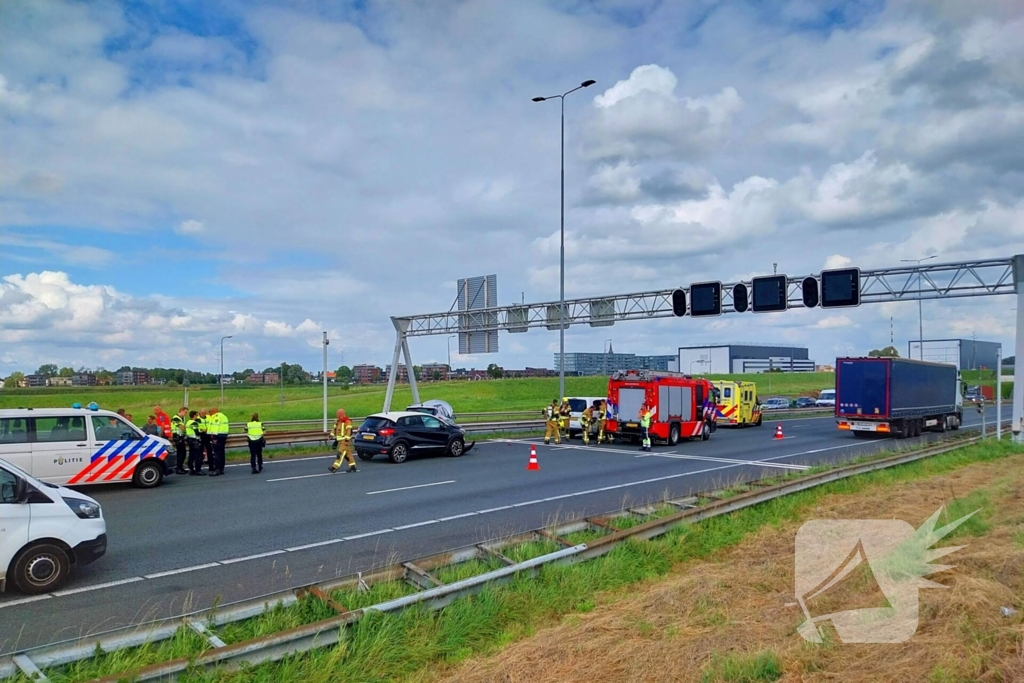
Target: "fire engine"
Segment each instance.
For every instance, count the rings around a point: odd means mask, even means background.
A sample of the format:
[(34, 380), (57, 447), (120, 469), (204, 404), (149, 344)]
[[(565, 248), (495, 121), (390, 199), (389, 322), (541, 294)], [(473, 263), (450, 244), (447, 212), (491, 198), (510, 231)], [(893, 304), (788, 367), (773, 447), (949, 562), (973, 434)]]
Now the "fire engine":
[(674, 446), (682, 439), (699, 438), (706, 441), (717, 427), (718, 391), (710, 381), (680, 373), (657, 371), (616, 371), (609, 379), (607, 395), (611, 415), (608, 420), (606, 430), (613, 439), (634, 441), (640, 438), (639, 410), (644, 403), (653, 411), (649, 432), (652, 439)]

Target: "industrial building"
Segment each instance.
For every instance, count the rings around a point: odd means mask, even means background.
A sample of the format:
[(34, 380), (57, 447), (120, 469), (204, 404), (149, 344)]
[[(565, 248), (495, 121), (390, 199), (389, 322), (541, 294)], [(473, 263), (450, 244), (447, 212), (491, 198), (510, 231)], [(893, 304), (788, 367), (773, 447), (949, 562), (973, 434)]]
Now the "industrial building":
[(682, 347), (678, 348), (678, 356), (668, 369), (691, 374), (731, 374), (758, 373), (777, 370), (788, 372), (815, 372), (815, 362), (809, 359), (808, 348), (798, 347), (750, 344), (725, 344)]
[[(670, 362), (675, 360), (675, 356), (669, 355), (637, 355), (630, 353), (615, 353), (611, 351), (606, 353), (593, 353), (579, 352), (565, 353), (565, 373), (569, 375), (585, 376), (598, 375), (608, 375), (617, 370), (668, 370)], [(554, 367), (557, 372), (560, 368), (559, 353), (554, 353)]]
[(912, 341), (908, 343), (908, 358), (954, 364), (961, 370), (995, 369), (997, 365), (997, 356), (1001, 348), (1001, 343), (968, 339), (941, 339), (937, 340)]

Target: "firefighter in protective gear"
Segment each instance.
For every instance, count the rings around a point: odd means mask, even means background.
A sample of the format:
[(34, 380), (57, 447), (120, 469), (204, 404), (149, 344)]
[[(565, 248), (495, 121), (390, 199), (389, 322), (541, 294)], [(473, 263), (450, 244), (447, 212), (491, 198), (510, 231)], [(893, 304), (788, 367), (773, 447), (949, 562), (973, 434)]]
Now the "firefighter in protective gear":
[(562, 402), (558, 410), (560, 428), (562, 432), (566, 434), (568, 440), (570, 433), (570, 423), (572, 410), (567, 397), (563, 397)]
[(584, 445), (589, 445), (590, 441), (590, 434), (591, 428), (595, 421), (594, 414), (597, 402), (595, 401), (593, 405), (588, 406), (582, 413), (580, 417), (580, 424), (582, 433), (582, 437)]
[(642, 446), (640, 450), (647, 452), (651, 452), (651, 442), (649, 430), (653, 413), (645, 403), (641, 407), (638, 415), (641, 429), (642, 439)]
[(559, 424), (558, 419), (559, 408), (557, 399), (553, 399), (550, 405), (546, 406), (542, 412), (544, 416), (546, 424), (546, 428), (544, 442), (547, 445), (553, 435), (556, 444), (560, 444)]
[(187, 458), (187, 445), (185, 424), (188, 412), (187, 408), (183, 407), (170, 419), (172, 438), (176, 451), (176, 461), (175, 474), (186, 474), (185, 466)]
[(188, 416), (189, 419), (185, 422), (185, 433), (188, 450), (188, 466), (189, 474), (193, 476), (203, 475), (202, 468), (202, 455), (201, 444), (199, 436), (199, 423), (197, 419), (198, 415), (198, 411), (191, 411)]
[(343, 462), (347, 460), (348, 464), (347, 473), (357, 472), (355, 460), (351, 452), (352, 448), (351, 444), (353, 431), (353, 425), (343, 409), (338, 409), (336, 416), (336, 421), (331, 433), (333, 437), (337, 440), (338, 448), (338, 457), (329, 468), (330, 473), (335, 473), (340, 469)]
[(607, 402), (603, 400), (598, 402), (598, 406), (595, 414), (597, 425), (597, 443), (600, 444), (606, 441), (610, 443), (611, 439), (606, 437), (605, 431), (608, 417), (608, 409)]

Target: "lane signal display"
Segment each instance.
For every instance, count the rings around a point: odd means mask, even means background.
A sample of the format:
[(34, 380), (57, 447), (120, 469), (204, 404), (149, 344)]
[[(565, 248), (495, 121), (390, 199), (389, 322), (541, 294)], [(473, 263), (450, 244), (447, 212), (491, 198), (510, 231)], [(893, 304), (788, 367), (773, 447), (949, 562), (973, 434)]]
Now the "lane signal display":
[(788, 309), (787, 284), (787, 275), (775, 275), (753, 278), (752, 282), (753, 296), (752, 309), (754, 313), (771, 312), (780, 312)]
[(804, 306), (808, 308), (813, 308), (819, 305), (819, 300), (818, 281), (814, 276), (808, 276), (802, 282), (802, 298)]
[(672, 292), (671, 298), (673, 311), (674, 315), (680, 317), (685, 316), (687, 307), (685, 290), (681, 289), (677, 289)]
[(851, 307), (860, 305), (860, 268), (846, 268), (821, 271), (821, 308)]
[(739, 313), (743, 313), (747, 311), (749, 307), (748, 293), (748, 289), (746, 285), (742, 283), (738, 283), (732, 288), (733, 304), (734, 310)]
[(716, 316), (722, 314), (721, 299), (722, 286), (721, 282), (708, 282), (704, 283), (690, 284), (690, 313), (691, 317)]

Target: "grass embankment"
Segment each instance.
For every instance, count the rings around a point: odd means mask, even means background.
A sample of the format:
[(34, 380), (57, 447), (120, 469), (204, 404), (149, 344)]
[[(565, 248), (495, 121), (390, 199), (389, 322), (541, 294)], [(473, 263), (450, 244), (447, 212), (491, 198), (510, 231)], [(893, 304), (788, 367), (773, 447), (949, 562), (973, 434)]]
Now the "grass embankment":
[[(123, 407), (141, 425), (156, 404), (170, 413), (183, 402), (183, 388), (148, 387), (65, 387), (22, 389), (5, 389), (0, 392), (0, 408), (31, 407), (63, 407), (79, 401), (83, 406), (95, 400), (103, 409), (116, 410)], [(286, 386), (283, 403), (279, 387), (225, 387), (224, 400), (220, 401), (220, 389), (214, 386), (189, 387), (189, 406), (195, 409), (217, 406), (233, 421), (246, 421), (251, 413), (258, 412), (264, 421), (303, 419), (315, 419), (322, 416), (322, 386)], [(557, 396), (558, 378), (524, 378), (496, 380), (420, 383), (420, 399), (436, 398), (449, 401), (458, 413), (530, 410), (539, 410)], [(798, 396), (809, 395), (834, 384), (833, 373), (772, 373), (763, 375), (709, 375), (709, 379), (727, 379), (756, 380), (760, 395)], [(347, 391), (337, 386), (329, 386), (328, 397), (330, 411), (343, 406), (351, 416), (365, 416), (381, 409), (385, 392), (384, 385), (352, 386)], [(607, 390), (607, 377), (566, 377), (566, 393), (571, 396), (603, 396)], [(413, 402), (408, 384), (396, 388), (393, 407), (403, 408)]]
[[(999, 603), (1024, 608), (1017, 596), (1024, 590), (1024, 516), (1013, 502), (1024, 487), (1024, 454), (1006, 442), (989, 441), (929, 459), (826, 485), (693, 525), (681, 526), (652, 541), (628, 541), (601, 558), (575, 566), (544, 566), (534, 580), (523, 576), (432, 613), (417, 607), (398, 614), (370, 614), (351, 629), (343, 643), (237, 673), (193, 672), (184, 681), (454, 681), (529, 680), (533, 683), (606, 680), (771, 681), (783, 676), (824, 679), (842, 674), (845, 680), (975, 681), (988, 671), (998, 672), (991, 680), (1012, 680), (1023, 619), (998, 617)], [(948, 559), (964, 568), (940, 575), (953, 591), (924, 591), (920, 635), (903, 645), (838, 647), (834, 641), (812, 647), (794, 634), (802, 616), (792, 603), (793, 538), (800, 523), (809, 518), (901, 518), (918, 525), (943, 503), (952, 503), (944, 519), (980, 508), (970, 525), (963, 525), (950, 545), (981, 535), (987, 539)], [(51, 681), (76, 681), (103, 674), (125, 672), (165, 658), (194, 656), (207, 646), (183, 630), (175, 641), (97, 657), (64, 670), (46, 671)], [(333, 616), (324, 604), (309, 598), (301, 604), (220, 629), (217, 634), (231, 644), (272, 630)], [(406, 593), (403, 583), (374, 585), (370, 593), (339, 591), (331, 598), (350, 609)], [(555, 550), (554, 544), (544, 540), (502, 550), (505, 555), (519, 561)], [(488, 562), (474, 562), (435, 573), (442, 580), (457, 580), (492, 568)], [(568, 535), (571, 542), (582, 542), (597, 534), (589, 531)], [(612, 522), (617, 529), (634, 525), (639, 520), (629, 517)], [(654, 515), (672, 514), (671, 506), (659, 506)]]
[[(995, 388), (996, 384), (996, 377), (995, 370), (970, 370), (962, 372), (962, 377), (965, 383), (972, 386), (974, 385), (989, 386)], [(1004, 399), (1009, 399), (1012, 395), (1013, 380), (1013, 375), (1008, 373), (1004, 370), (1002, 381), (1002, 393)]]

